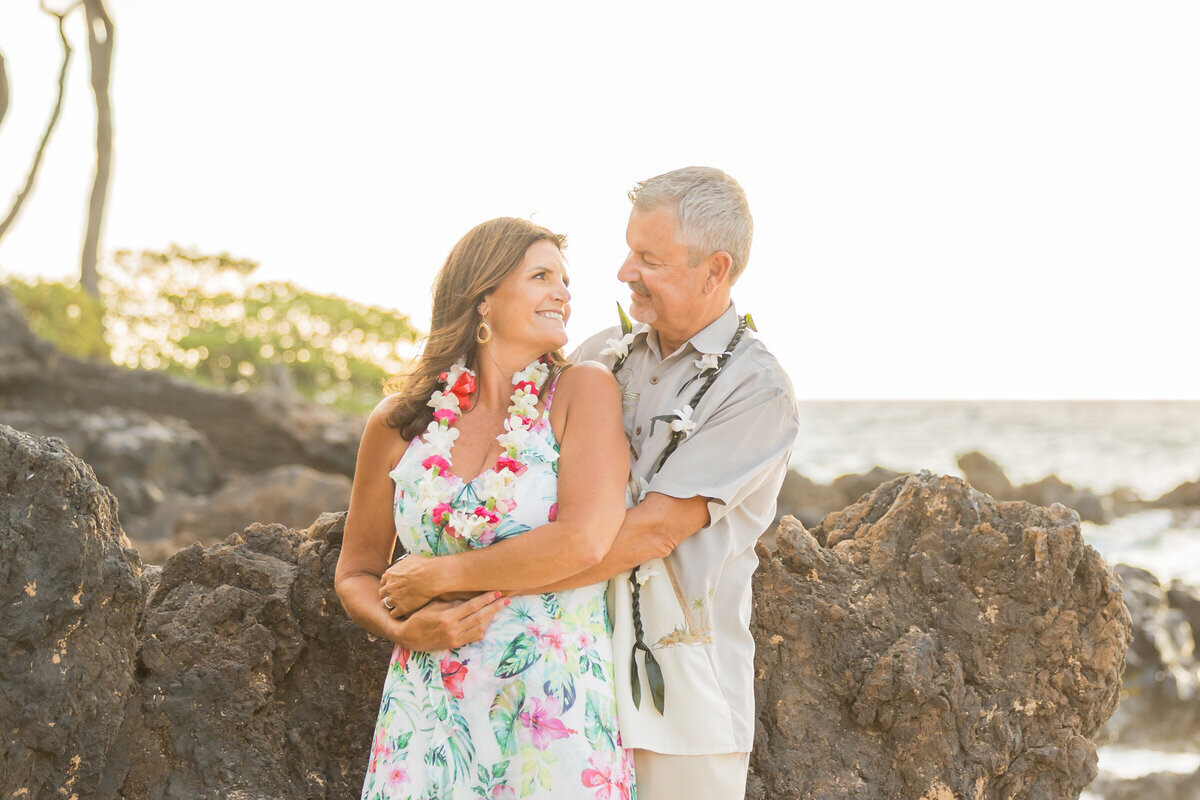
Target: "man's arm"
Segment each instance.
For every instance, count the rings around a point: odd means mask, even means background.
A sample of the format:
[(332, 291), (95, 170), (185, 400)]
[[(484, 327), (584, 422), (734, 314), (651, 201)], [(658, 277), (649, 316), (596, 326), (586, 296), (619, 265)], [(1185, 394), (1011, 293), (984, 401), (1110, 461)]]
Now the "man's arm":
[(612, 546), (606, 556), (595, 566), (553, 584), (537, 588), (529, 593), (538, 593), (570, 589), (593, 584), (609, 579), (633, 567), (667, 555), (681, 542), (704, 527), (709, 523), (708, 499), (703, 497), (677, 498), (651, 491), (641, 502), (628, 510)]
[(726, 398), (719, 410), (679, 445), (678, 449), (651, 480), (643, 501), (628, 510), (608, 555), (596, 565), (536, 591), (553, 591), (579, 587), (605, 580), (642, 563), (669, 555), (680, 543), (738, 505), (768, 480), (781, 480), (797, 429), (796, 407), (789, 386), (757, 380)]

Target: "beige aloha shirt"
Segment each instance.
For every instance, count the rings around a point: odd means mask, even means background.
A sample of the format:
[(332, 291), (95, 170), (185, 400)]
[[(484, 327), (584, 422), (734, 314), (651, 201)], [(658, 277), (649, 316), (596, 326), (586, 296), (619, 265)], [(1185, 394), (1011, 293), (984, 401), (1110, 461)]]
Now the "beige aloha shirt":
[[(659, 715), (650, 699), (644, 663), (639, 670), (643, 691), (639, 709), (630, 698), (630, 654), (633, 643), (629, 572), (610, 580), (609, 599), (614, 625), (614, 653), (621, 734), (625, 746), (672, 754), (747, 753), (752, 745), (755, 718), (753, 687), (754, 642), (750, 634), (751, 577), (758, 564), (753, 545), (774, 520), (777, 497), (799, 425), (792, 386), (783, 368), (749, 329), (689, 417), (694, 427), (656, 474), (651, 474), (670, 438), (670, 423), (661, 421), (652, 427), (652, 418), (682, 409), (703, 382), (699, 373), (724, 350), (736, 331), (739, 319), (734, 306), (663, 360), (656, 335), (647, 325), (636, 325), (628, 341), (628, 356), (616, 375), (623, 392), (623, 419), (632, 454), (631, 504), (652, 491), (678, 498), (708, 497), (709, 525), (680, 543), (670, 556), (639, 567), (644, 636), (664, 672), (665, 714)], [(619, 327), (591, 336), (574, 355), (575, 360), (597, 360), (611, 367), (617, 358), (610, 341), (622, 339)]]

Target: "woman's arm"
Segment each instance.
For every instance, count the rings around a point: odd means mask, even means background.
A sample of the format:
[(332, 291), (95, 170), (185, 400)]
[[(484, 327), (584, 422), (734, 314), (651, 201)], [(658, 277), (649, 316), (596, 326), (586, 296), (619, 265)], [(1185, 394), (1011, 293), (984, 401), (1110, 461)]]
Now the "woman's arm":
[(359, 446), (349, 511), (334, 580), (335, 588), (343, 607), (354, 622), (369, 632), (415, 650), (433, 650), (455, 647), (480, 639), (495, 613), (508, 602), (497, 592), (488, 592), (465, 602), (457, 601), (432, 603), (405, 619), (395, 618), (383, 607), (379, 595), (380, 577), (388, 566), (395, 538), (393, 511), (393, 485), (388, 474), (405, 443), (398, 439), (398, 432), (385, 423), (392, 403), (385, 398), (371, 414)]
[(387, 596), (397, 609), (392, 616), (398, 616), (446, 592), (500, 589), (514, 594), (558, 581), (596, 565), (608, 551), (624, 516), (624, 497), (629, 467), (628, 447), (622, 427), (619, 389), (610, 372), (600, 364), (590, 362), (569, 367), (560, 377), (551, 411), (551, 424), (559, 434), (558, 511), (555, 521), (482, 549), (436, 558), (407, 558), (385, 571), (378, 596)]

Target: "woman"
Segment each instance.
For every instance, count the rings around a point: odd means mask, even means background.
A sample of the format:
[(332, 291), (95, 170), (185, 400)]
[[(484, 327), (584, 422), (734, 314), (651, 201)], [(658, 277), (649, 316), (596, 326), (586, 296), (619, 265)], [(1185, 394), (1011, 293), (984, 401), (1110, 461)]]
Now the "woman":
[[(611, 650), (603, 584), (544, 594), (531, 593), (594, 566), (607, 553), (623, 517), (628, 461), (615, 380), (595, 363), (567, 366), (561, 355), (570, 300), (561, 236), (526, 221), (502, 217), (474, 227), (452, 250), (435, 283), (431, 332), (419, 363), (399, 391), (379, 403), (363, 434), (335, 586), (348, 613), (362, 628), (396, 642), (384, 690), (362, 798), (629, 798), (632, 793), (632, 758), (619, 746), (612, 683)], [(407, 552), (431, 557), (457, 590), (474, 590), (470, 600), (435, 600), (419, 610), (397, 604), (380, 588), (396, 535)], [(503, 572), (475, 570), (472, 550), (524, 536)]]

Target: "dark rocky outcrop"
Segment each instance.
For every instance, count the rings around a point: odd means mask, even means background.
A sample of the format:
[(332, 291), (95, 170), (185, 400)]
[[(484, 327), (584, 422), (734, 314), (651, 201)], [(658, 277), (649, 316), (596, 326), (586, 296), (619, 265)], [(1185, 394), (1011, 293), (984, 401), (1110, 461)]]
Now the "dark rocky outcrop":
[[(785, 519), (775, 555), (765, 552), (755, 583), (759, 721), (749, 798), (1068, 798), (1095, 775), (1092, 737), (1115, 705), (1129, 624), (1116, 577), (1080, 539), (1077, 517), (1067, 509), (994, 502), (956, 479), (920, 474), (890, 481), (808, 532)], [(257, 524), (215, 546), (186, 548), (139, 581), (136, 553), (121, 545), (110, 500), (85, 467), (58, 443), (0, 428), (2, 447), (27, 454), (0, 466), (10, 522), (32, 514), (39, 525), (14, 525), (0, 552), (11, 565), (10, 551), (47, 554), (23, 559), (19, 580), (52, 587), (36, 613), (4, 607), (30, 630), (14, 639), (29, 655), (5, 661), (5, 718), (14, 720), (10, 737), (25, 747), (3, 751), (1, 795), (53, 796), (66, 779), (81, 798), (337, 798), (357, 796), (390, 645), (367, 636), (345, 617), (331, 588), (344, 515), (327, 515), (305, 532)], [(71, 592), (100, 580), (99, 586), (90, 621), (79, 627)], [(62, 676), (50, 667), (52, 652), (78, 653), (82, 663)], [(34, 465), (60, 478), (32, 480), (24, 470)], [(55, 717), (55, 702), (76, 710)]]
[(1200, 795), (1200, 770), (1189, 774), (1159, 772), (1128, 780), (1116, 780), (1102, 777), (1092, 789), (1106, 800), (1196, 800)]
[(341, 541), (343, 515), (329, 515), (303, 534), (277, 525), (256, 525), (207, 550), (196, 544), (169, 559), (147, 604), (139, 630), (138, 681), (126, 701), (124, 726), (111, 754), (100, 797), (143, 798), (341, 798), (358, 796), (391, 644), (370, 638), (346, 618), (331, 585)]
[(1124, 682), (1124, 694), (1120, 705), (1104, 730), (1104, 739), (1129, 746), (1172, 749), (1200, 747), (1200, 663), (1194, 646), (1200, 634), (1200, 590), (1174, 581), (1170, 588), (1164, 587), (1151, 572), (1119, 563), (1115, 568), (1124, 581), (1124, 597), (1133, 618), (1133, 643), (1128, 653)]
[(63, 439), (73, 453), (92, 467), (98, 479), (119, 498), (121, 521), (127, 532), (131, 522), (149, 513), (172, 494), (203, 495), (216, 489), (221, 483), (220, 458), (206, 438), (178, 418), (167, 416), (152, 417), (140, 412), (128, 412), (113, 408), (99, 408), (94, 410), (51, 410), (8, 409), (0, 412), (3, 422), (17, 429), (43, 436), (53, 436)]
[(0, 589), (0, 714), (4, 730), (0, 753), (0, 795), (6, 798), (93, 797), (121, 721), (121, 699), (128, 694), (134, 681), (135, 621), (144, 590), (138, 556), (120, 531), (113, 499), (86, 464), (73, 457), (61, 441), (41, 439), (0, 425), (0, 568), (5, 574)]
[(837, 477), (830, 485), (819, 484), (793, 470), (787, 471), (777, 502), (776, 524), (785, 516), (794, 516), (807, 526), (814, 526), (827, 514), (851, 504), (883, 483), (898, 477), (900, 473), (876, 466), (864, 474), (848, 474)]
[(320, 471), (352, 476), (363, 421), (290, 396), (260, 392), (238, 394), (174, 379), (160, 372), (127, 369), (108, 363), (73, 358), (59, 353), (31, 333), (10, 292), (0, 286), (0, 423), (10, 424), (7, 417), (11, 412), (93, 412), (104, 407), (182, 421), (204, 437), (220, 455), (222, 472), (254, 473), (286, 464), (304, 464)]
[(177, 495), (149, 515), (135, 519), (128, 530), (145, 561), (161, 564), (172, 554), (193, 544), (211, 545), (257, 522), (281, 524), (289, 528), (302, 529), (323, 512), (345, 510), (349, 503), (351, 480), (345, 476), (319, 472), (301, 465), (285, 465), (259, 474), (233, 476), (218, 490), (201, 498)]
[(1114, 500), (1101, 497), (1088, 488), (1077, 488), (1063, 481), (1057, 475), (1051, 475), (1033, 483), (1013, 486), (1000, 466), (986, 456), (976, 450), (958, 457), (957, 463), (969, 484), (998, 500), (1018, 500), (1041, 506), (1047, 506), (1059, 503), (1075, 510), (1083, 520), (1105, 525), (1112, 519), (1114, 512)]
[(782, 522), (776, 554), (762, 559), (755, 590), (759, 721), (749, 798), (1073, 798), (1097, 775), (1093, 738), (1116, 706), (1130, 623), (1117, 576), (1081, 538), (1078, 517), (1067, 508), (996, 502), (957, 479), (921, 473), (891, 481), (842, 511), (829, 515), (810, 534), (792, 520)]
[(1161, 508), (1200, 507), (1200, 480), (1185, 482), (1150, 503), (1151, 506)]

